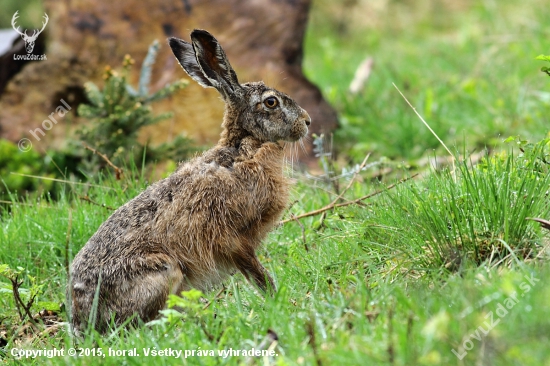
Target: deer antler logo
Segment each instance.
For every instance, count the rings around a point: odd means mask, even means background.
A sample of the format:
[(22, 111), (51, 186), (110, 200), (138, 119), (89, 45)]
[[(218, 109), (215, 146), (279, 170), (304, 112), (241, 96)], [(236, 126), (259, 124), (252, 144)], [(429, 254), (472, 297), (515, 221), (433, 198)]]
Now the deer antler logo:
[(31, 54), (34, 48), (35, 42), (39, 34), (43, 31), (47, 24), (49, 19), (47, 14), (45, 13), (44, 17), (45, 21), (41, 30), (34, 30), (32, 36), (28, 36), (25, 29), (24, 33), (19, 30), (19, 26), (16, 26), (16, 20), (19, 16), (18, 15), (18, 10), (13, 16), (11, 23), (13, 28), (16, 32), (20, 34), (25, 43), (26, 52)]

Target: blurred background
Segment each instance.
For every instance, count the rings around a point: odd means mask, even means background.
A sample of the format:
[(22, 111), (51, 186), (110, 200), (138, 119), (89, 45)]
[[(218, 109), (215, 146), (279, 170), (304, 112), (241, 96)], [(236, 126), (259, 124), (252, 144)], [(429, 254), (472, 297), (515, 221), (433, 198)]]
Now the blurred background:
[[(307, 36), (304, 68), (308, 77), (321, 86), (324, 94), (339, 113), (341, 127), (336, 133), (339, 149), (354, 159), (360, 159), (367, 150), (394, 159), (414, 160), (441, 146), (435, 137), (425, 128), (391, 84), (396, 84), (447, 145), (470, 149), (486, 147), (493, 148), (509, 136), (520, 135), (526, 138), (542, 139), (549, 131), (548, 78), (538, 70), (545, 64), (534, 57), (550, 52), (549, 8), (543, 2), (535, 0), (523, 1), (444, 1), (346, 1), (336, 4), (329, 1), (314, 1)], [(373, 61), (373, 70), (364, 88), (357, 94), (349, 93), (349, 87), (358, 66), (370, 56)]]
[[(539, 71), (544, 62), (535, 60), (536, 55), (550, 53), (550, 11), (542, 0), (462, 1), (361, 0), (269, 2), (200, 1), (122, 2), (3, 0), (0, 16), (0, 50), (0, 175), (4, 181), (3, 192), (42, 189), (48, 184), (12, 172), (73, 179), (91, 177), (106, 164), (81, 144), (81, 140), (120, 165), (129, 159), (157, 163), (161, 171), (173, 169), (176, 163), (215, 143), (219, 134), (223, 106), (214, 90), (203, 89), (188, 79), (171, 55), (164, 40), (170, 35), (186, 39), (194, 27), (209, 29), (221, 42), (242, 82), (261, 79), (295, 98), (313, 116), (312, 133), (298, 159), (311, 171), (319, 170), (318, 156), (328, 153), (339, 166), (359, 163), (368, 152), (383, 167), (402, 166), (413, 169), (424, 167), (427, 159), (444, 151), (441, 145), (409, 107), (392, 84), (396, 84), (444, 142), (457, 151), (472, 153), (485, 148), (494, 149), (510, 136), (539, 140), (548, 135), (550, 98), (547, 76)], [(34, 54), (48, 56), (44, 61), (13, 60), (13, 54), (26, 54), (23, 43), (12, 27), (13, 14), (18, 10), (20, 29), (40, 29), (45, 11), (50, 21), (37, 39)], [(61, 105), (61, 98), (72, 108), (49, 130), (42, 129), (43, 121)], [(24, 153), (17, 144), (23, 138), (29, 139), (33, 147)], [(45, 132), (40, 142), (28, 132), (39, 128)]]

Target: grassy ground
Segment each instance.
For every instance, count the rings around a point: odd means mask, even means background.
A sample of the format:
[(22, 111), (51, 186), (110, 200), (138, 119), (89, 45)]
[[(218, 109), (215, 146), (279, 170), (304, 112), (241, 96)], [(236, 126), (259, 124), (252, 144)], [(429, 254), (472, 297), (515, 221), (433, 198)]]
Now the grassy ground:
[[(24, 364), (114, 364), (181, 364), (182, 358), (145, 356), (146, 351), (170, 349), (195, 352), (182, 362), (192, 365), (238, 364), (249, 361), (249, 356), (218, 357), (220, 350), (248, 350), (259, 347), (269, 328), (279, 336), (274, 349), (276, 356), (251, 360), (250, 364), (308, 365), (312, 364), (481, 365), (541, 365), (550, 363), (548, 344), (550, 311), (547, 305), (550, 289), (546, 279), (550, 273), (543, 246), (548, 244), (537, 224), (525, 221), (524, 216), (548, 215), (548, 205), (530, 205), (523, 215), (511, 210), (502, 218), (504, 222), (520, 221), (529, 224), (514, 238), (500, 235), (495, 227), (493, 239), (472, 237), (469, 248), (453, 229), (453, 208), (461, 202), (443, 206), (440, 215), (449, 227), (441, 228), (428, 211), (442, 200), (471, 194), (465, 181), (495, 183), (509, 180), (509, 186), (480, 194), (480, 206), (489, 205), (494, 193), (502, 201), (520, 186), (527, 196), (541, 184), (548, 186), (548, 175), (525, 183), (525, 161), (513, 157), (514, 165), (507, 159), (493, 161), (492, 169), (470, 168), (454, 177), (433, 175), (419, 182), (408, 182), (366, 201), (368, 206), (352, 206), (303, 220), (304, 230), (292, 221), (272, 232), (260, 257), (274, 275), (280, 289), (274, 298), (262, 298), (239, 274), (230, 280), (223, 295), (205, 294), (211, 304), (207, 309), (193, 296), (179, 303), (188, 310), (181, 317), (135, 330), (119, 330), (108, 336), (91, 335), (82, 346), (86, 352), (103, 352), (106, 356), (61, 357), (25, 359)], [(13, 205), (3, 213), (0, 223), (1, 237), (0, 263), (23, 268), (21, 296), (25, 302), (34, 285), (39, 285), (37, 302), (31, 313), (60, 306), (64, 301), (67, 262), (112, 212), (111, 208), (121, 205), (145, 186), (144, 179), (123, 181), (105, 180), (96, 187), (67, 187), (67, 198), (56, 202), (31, 201)], [(7, 341), (2, 356), (7, 363), (15, 363), (14, 349), (69, 350), (72, 344), (65, 328), (38, 337), (31, 329), (23, 329), (8, 285), (5, 280), (1, 297), (3, 335)], [(298, 183), (292, 212), (297, 215), (328, 204), (333, 198), (324, 185)], [(348, 192), (348, 196), (361, 196), (373, 189), (357, 183)], [(489, 221), (488, 215), (473, 212), (463, 216), (465, 221)], [(445, 257), (445, 248), (457, 249), (460, 263)], [(473, 248), (481, 249), (492, 248), (481, 260), (473, 255)], [(139, 356), (121, 356), (121, 352), (135, 349)], [(448, 239), (429, 237), (437, 232)], [(468, 223), (462, 223), (464, 231), (468, 231)], [(209, 353), (198, 357), (198, 350)], [(92, 202), (77, 197), (88, 197)]]
[[(340, 112), (343, 128), (337, 134), (341, 149), (360, 161), (368, 150), (393, 159), (413, 160), (434, 149), (442, 151), (438, 142), (406, 105), (392, 84), (396, 84), (448, 145), (461, 147), (465, 144), (470, 148), (499, 145), (504, 138), (516, 134), (541, 140), (548, 132), (550, 99), (547, 79), (539, 70), (543, 63), (533, 59), (550, 48), (550, 30), (547, 25), (550, 18), (550, 9), (541, 0), (465, 1), (456, 2), (440, 0), (424, 1), (346, 1), (343, 7), (340, 2), (317, 0), (306, 41), (305, 69), (309, 77), (323, 87), (324, 93)], [(362, 93), (350, 95), (348, 88), (358, 65), (367, 57), (373, 57), (374, 68)]]
[[(65, 185), (58, 201), (34, 198), (4, 207), (0, 217), (0, 266), (0, 275), (0, 359), (7, 364), (164, 364), (215, 365), (219, 364), (336, 365), (550, 365), (550, 301), (548, 233), (526, 217), (550, 218), (548, 141), (530, 145), (516, 139), (505, 143), (504, 138), (520, 134), (534, 143), (548, 135), (549, 79), (537, 70), (543, 65), (533, 57), (547, 52), (550, 42), (545, 25), (550, 13), (542, 1), (454, 2), (432, 1), (417, 5), (408, 1), (369, 2), (348, 1), (338, 7), (327, 1), (316, 1), (307, 40), (305, 64), (310, 77), (318, 82), (342, 115), (343, 128), (337, 134), (338, 148), (356, 163), (370, 150), (369, 168), (347, 190), (341, 203), (379, 190), (383, 192), (356, 204), (286, 223), (270, 234), (260, 258), (274, 276), (280, 290), (273, 298), (263, 298), (238, 274), (226, 283), (226, 292), (205, 294), (208, 308), (192, 292), (177, 302), (188, 310), (135, 330), (120, 329), (106, 336), (91, 334), (82, 345), (81, 357), (67, 355), (73, 344), (63, 325), (50, 333), (31, 329), (19, 316), (8, 277), (20, 273), (22, 302), (37, 294), (32, 314), (44, 309), (55, 310), (66, 321), (63, 305), (68, 263), (111, 212), (141, 191), (148, 183), (134, 171), (121, 181), (108, 178), (94, 182), (97, 186)], [(496, 149), (496, 154), (475, 158), (477, 165), (458, 161), (439, 171), (424, 170), (421, 175), (384, 192), (385, 185), (366, 178), (378, 174), (381, 165), (390, 164), (397, 176), (408, 177), (404, 166), (417, 164), (427, 154), (446, 155), (437, 140), (424, 128), (390, 83), (395, 81), (445, 142), (461, 151), (478, 153), (485, 145)], [(330, 204), (336, 197), (333, 184), (297, 175), (291, 212), (297, 216)], [(346, 91), (358, 64), (371, 54), (376, 65), (363, 93), (353, 96)], [(278, 336), (272, 357), (218, 356), (218, 351), (259, 349), (270, 328)], [(49, 350), (64, 349), (64, 356), (16, 359), (18, 349)], [(184, 352), (180, 358), (151, 355), (151, 351), (170, 350)], [(350, 179), (340, 179), (340, 193)]]

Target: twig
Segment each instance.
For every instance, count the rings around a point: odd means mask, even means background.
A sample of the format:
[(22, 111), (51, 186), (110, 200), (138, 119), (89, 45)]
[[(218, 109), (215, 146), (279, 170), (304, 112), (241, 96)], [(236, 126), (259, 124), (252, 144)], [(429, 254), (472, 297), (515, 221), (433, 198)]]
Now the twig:
[[(453, 164), (454, 157), (440, 156), (434, 157), (425, 157), (418, 160), (415, 165), (419, 168), (417, 169), (423, 168), (428, 165), (434, 168), (434, 169), (443, 167), (447, 165)], [(463, 161), (467, 159), (470, 164), (474, 165), (481, 161), (484, 157), (489, 155), (489, 153), (486, 149), (475, 153), (472, 153), (467, 156), (461, 157), (459, 155), (459, 160)]]
[(214, 300), (218, 299), (218, 298), (226, 289), (224, 285), (215, 296), (213, 300), (208, 302), (208, 303), (203, 306), (202, 310), (206, 310), (211, 305)]
[(550, 248), (550, 242), (546, 244), (545, 244), (543, 248), (540, 250), (539, 251), (537, 255), (534, 259), (535, 260), (536, 260), (543, 257), (542, 256), (546, 253), (547, 253)]
[(360, 171), (365, 167), (367, 161), (370, 156), (370, 153), (368, 153), (359, 167), (354, 173), (348, 184), (342, 192), (335, 198), (331, 204), (336, 204), (343, 196), (352, 185)]
[(64, 325), (64, 323), (60, 322), (47, 327), (47, 328), (40, 333), (40, 337), (43, 338), (50, 335), (53, 332), (63, 327)]
[[(338, 196), (339, 194), (335, 192), (328, 189), (326, 189), (321, 186), (315, 186), (314, 188), (318, 190), (320, 190), (330, 195), (334, 196)], [(340, 199), (343, 200), (347, 202), (348, 201), (342, 198)], [(287, 210), (289, 211), (291, 207), (290, 206)], [(297, 200), (296, 202), (298, 202)]]
[(218, 339), (217, 341), (215, 336), (207, 330), (208, 327), (203, 319), (200, 320), (201, 328), (204, 333), (211, 342), (216, 342), (220, 340)]
[(67, 180), (52, 178), (33, 175), (17, 173), (15, 172), (10, 172), (10, 174), (11, 174), (24, 177), (34, 178), (44, 180), (52, 181), (71, 184), (82, 185), (96, 187), (107, 189), (113, 189), (115, 188), (110, 187), (93, 184), (80, 182), (74, 182)]
[(379, 180), (383, 178), (384, 176), (388, 175), (393, 172), (394, 169), (390, 167), (386, 167), (384, 168), (380, 168), (379, 170), (367, 175), (367, 177), (366, 175), (367, 180)]
[(416, 177), (420, 173), (416, 173), (410, 177), (404, 178), (399, 181), (388, 186), (383, 190), (379, 190), (372, 193), (359, 198), (352, 201), (336, 204), (333, 202), (326, 206), (322, 208), (299, 215), (292, 218), (281, 221), (280, 224), (282, 225), (295, 220), (320, 214), (324, 212), (335, 208), (342, 207), (354, 204), (360, 204), (364, 200), (372, 197), (382, 193), (388, 190), (393, 188), (398, 185)]
[(21, 312), (20, 305), (24, 311), (26, 316), (28, 317), (33, 329), (37, 330), (37, 323), (33, 318), (30, 312), (30, 308), (31, 308), (36, 298), (36, 294), (32, 295), (26, 305), (25, 305), (20, 296), (19, 292), (19, 288), (24, 281), (18, 281), (19, 276), (16, 276), (14, 279), (10, 278), (10, 280), (12, 283), (12, 289), (14, 298), (16, 302), (17, 308), (22, 322), (25, 320)]
[(453, 173), (455, 170), (455, 158), (454, 156), (446, 145), (439, 137), (435, 132), (423, 118), (408, 100), (400, 90), (395, 84), (396, 83), (392, 83), (393, 85), (408, 104), (419, 118), (429, 130), (436, 138), (447, 151), (452, 158)]
[(324, 226), (324, 221), (326, 217), (326, 212), (323, 212), (321, 215), (320, 219), (319, 220), (319, 228), (325, 227)]
[(28, 203), (16, 202), (4, 200), (0, 200), (0, 203), (9, 204), (15, 204), (22, 205), (33, 206), (33, 205)]
[(104, 204), (99, 204), (101, 203), (96, 202), (89, 198), (89, 196), (79, 196), (80, 199), (84, 201), (92, 203), (92, 204), (106, 208), (110, 210), (115, 210), (115, 208), (108, 206)]
[(292, 218), (298, 223), (301, 228), (302, 234), (302, 238), (305, 250), (306, 250), (307, 253), (309, 250), (306, 240), (305, 228), (304, 227), (302, 223), (298, 220), (294, 214), (290, 213), (291, 217)]
[(550, 230), (550, 221), (539, 218), (529, 218), (529, 217), (525, 219), (528, 220), (530, 220), (538, 222), (541, 226), (543, 228)]
[(123, 170), (112, 163), (106, 155), (100, 152), (84, 143), (83, 144), (83, 145), (86, 149), (91, 151), (99, 156), (110, 166), (115, 170), (115, 174), (116, 180), (120, 180), (122, 176), (123, 172)]
[(23, 315), (21, 311), (20, 302), (19, 304), (20, 298), (18, 293), (18, 289), (20, 285), (20, 283), (18, 283), (18, 277), (17, 275), (15, 279), (9, 278), (8, 278), (12, 284), (12, 289), (17, 311), (22, 322), (23, 322)]
[(299, 202), (298, 200), (294, 200), (288, 207), (287, 210), (290, 210), (295, 204)]

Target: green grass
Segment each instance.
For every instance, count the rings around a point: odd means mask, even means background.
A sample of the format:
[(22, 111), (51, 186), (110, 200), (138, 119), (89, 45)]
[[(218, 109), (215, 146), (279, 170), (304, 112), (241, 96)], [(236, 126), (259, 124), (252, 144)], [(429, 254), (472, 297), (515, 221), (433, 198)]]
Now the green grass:
[[(394, 235), (386, 229), (379, 230), (380, 226), (407, 228), (400, 239), (393, 241), (393, 247), (400, 249), (419, 260), (427, 268), (450, 268), (455, 270), (469, 262), (479, 265), (486, 261), (498, 263), (506, 258), (510, 260), (530, 258), (541, 251), (541, 230), (538, 224), (527, 219), (535, 217), (550, 218), (550, 207), (546, 198), (550, 182), (547, 160), (549, 145), (547, 139), (534, 146), (525, 146), (524, 152), (516, 156), (512, 153), (485, 157), (474, 166), (470, 160), (458, 162), (454, 171), (448, 169), (429, 175), (423, 179), (421, 184), (408, 184), (389, 192), (371, 210), (375, 213), (369, 217), (367, 227), (379, 241), (389, 240)], [(420, 252), (412, 253), (411, 248), (423, 248)]]
[[(535, 140), (543, 139), (549, 131), (550, 103), (548, 77), (539, 71), (544, 64), (534, 58), (550, 49), (550, 30), (547, 25), (550, 18), (550, 9), (542, 0), (464, 1), (456, 3), (440, 0), (421, 2), (403, 0), (373, 3), (366, 1), (348, 1), (345, 6), (325, 0), (318, 0), (314, 3), (307, 35), (304, 65), (308, 77), (321, 86), (325, 95), (340, 113), (342, 129), (335, 134), (341, 151), (360, 161), (366, 151), (396, 159), (415, 159), (433, 150), (442, 151), (437, 141), (421, 123), (395, 90), (392, 83), (399, 87), (448, 146), (493, 147), (509, 136), (518, 135)], [(358, 65), (369, 56), (374, 59), (374, 67), (363, 92), (352, 96), (347, 89)]]
[[(524, 191), (523, 200), (530, 200), (533, 191), (548, 184), (548, 175), (536, 180), (537, 169), (542, 169), (540, 146), (519, 157), (509, 155), (491, 159), (473, 168), (466, 164), (460, 165), (456, 174), (433, 174), (422, 180), (409, 182), (366, 201), (367, 207), (351, 206), (327, 212), (326, 216), (303, 219), (304, 233), (297, 223), (290, 222), (271, 233), (260, 258), (274, 275), (280, 289), (274, 297), (263, 298), (238, 274), (226, 283), (227, 291), (216, 299), (214, 293), (204, 295), (212, 304), (206, 309), (196, 300), (180, 301), (187, 310), (178, 319), (136, 329), (120, 329), (106, 336), (91, 334), (80, 346), (90, 349), (101, 349), (106, 357), (42, 357), (24, 362), (34, 364), (119, 364), (125, 360), (130, 364), (181, 364), (182, 359), (145, 357), (143, 349), (167, 349), (195, 351), (184, 363), (194, 365), (241, 364), (247, 357), (217, 357), (218, 350), (249, 350), (259, 345), (270, 328), (277, 333), (276, 356), (266, 360), (267, 364), (287, 365), (306, 364), (371, 364), (422, 365), (489, 363), (508, 365), (540, 365), (549, 363), (548, 338), (550, 311), (547, 305), (550, 289), (546, 279), (550, 273), (542, 246), (549, 242), (536, 224), (520, 219), (548, 212), (548, 204), (532, 204), (518, 212), (513, 196), (506, 200), (511, 190)], [(94, 186), (67, 186), (61, 199), (53, 202), (32, 200), (14, 204), (4, 211), (0, 220), (0, 263), (22, 267), (43, 286), (33, 313), (45, 307), (63, 303), (66, 280), (66, 264), (113, 211), (102, 206), (119, 207), (147, 185), (135, 171), (125, 180), (103, 179)], [(3, 349), (5, 362), (16, 363), (10, 352), (14, 348), (36, 349), (70, 348), (72, 344), (64, 326), (51, 336), (38, 337), (22, 333), (11, 292), (0, 293), (2, 324), (8, 343)], [(334, 197), (322, 183), (310, 184), (303, 177), (295, 188), (292, 212), (299, 214), (328, 204)], [(494, 241), (472, 240), (467, 250), (460, 230), (453, 235), (447, 225), (461, 225), (467, 237), (468, 230), (493, 231)], [(436, 254), (434, 248), (452, 248), (465, 256), (460, 266), (447, 266), (448, 261)], [(490, 226), (492, 216), (503, 222), (521, 221), (515, 237), (500, 226)], [(347, 193), (348, 198), (363, 195), (378, 187), (355, 183)], [(496, 257), (474, 257), (469, 251), (490, 246), (497, 249)], [(109, 356), (109, 348), (120, 352), (136, 348), (140, 356)], [(487, 332), (491, 315), (499, 323), (485, 336), (478, 336), (482, 330)], [(521, 248), (533, 248), (531, 256), (521, 256)], [(196, 356), (199, 350), (213, 352), (216, 356)], [(447, 211), (436, 218), (429, 209)], [(508, 247), (499, 247), (496, 239), (507, 240)], [(476, 221), (473, 228), (457, 218)], [(453, 212), (460, 209), (471, 210), (471, 215)], [(498, 211), (498, 204), (511, 207), (503, 212)], [(453, 352), (462, 355), (468, 349), (462, 363)], [(22, 287), (28, 289), (32, 284), (27, 278)], [(87, 196), (96, 204), (77, 198)], [(453, 202), (441, 205), (445, 197)], [(66, 320), (63, 310), (59, 315)]]

